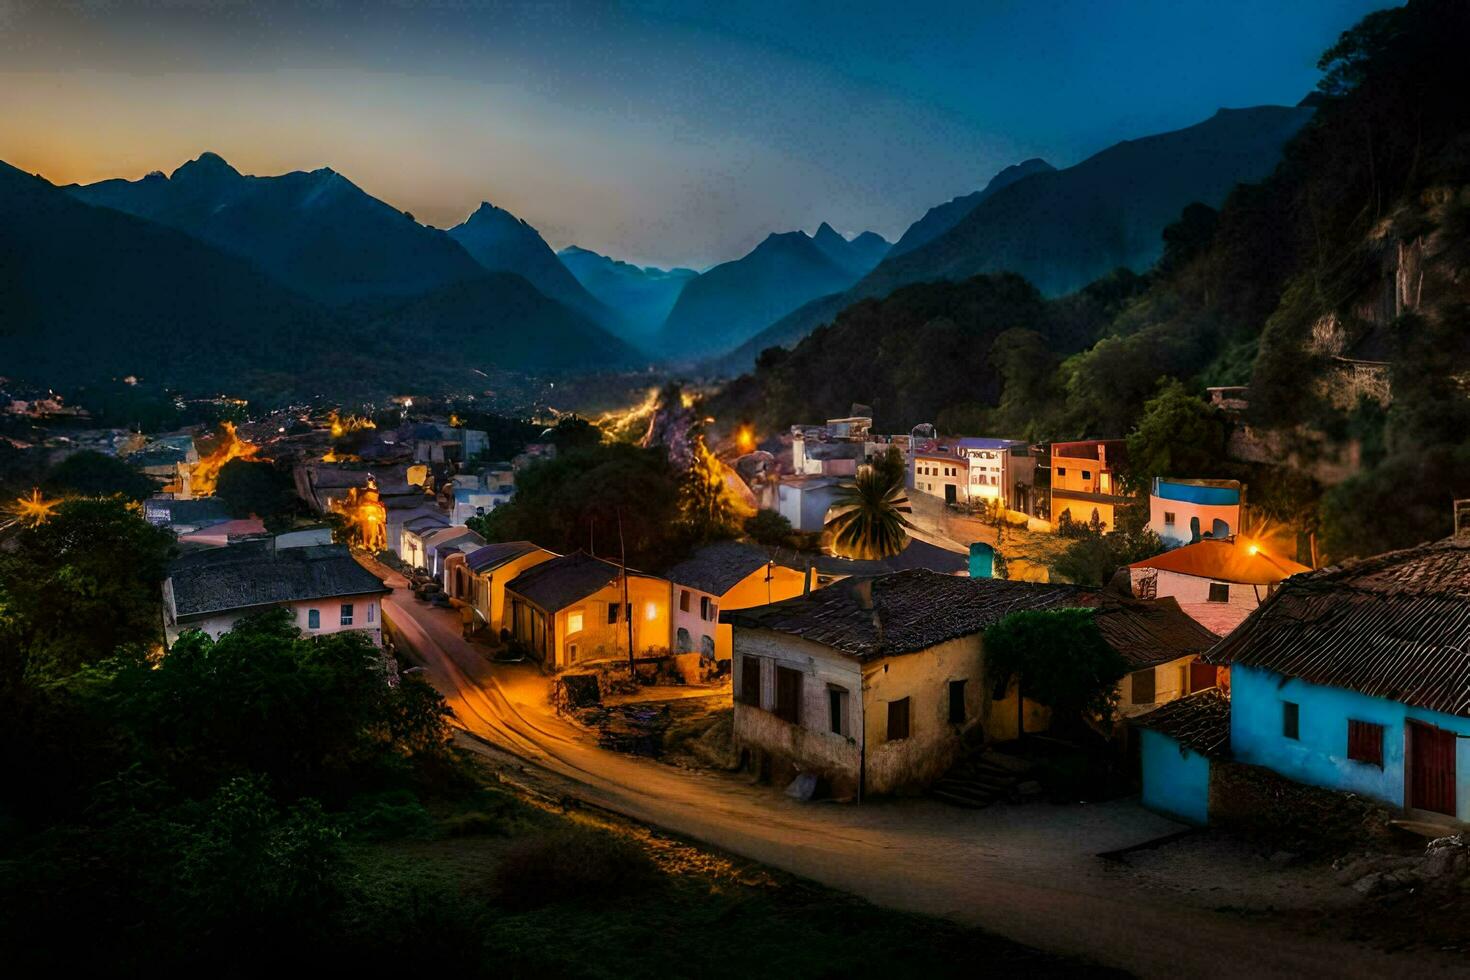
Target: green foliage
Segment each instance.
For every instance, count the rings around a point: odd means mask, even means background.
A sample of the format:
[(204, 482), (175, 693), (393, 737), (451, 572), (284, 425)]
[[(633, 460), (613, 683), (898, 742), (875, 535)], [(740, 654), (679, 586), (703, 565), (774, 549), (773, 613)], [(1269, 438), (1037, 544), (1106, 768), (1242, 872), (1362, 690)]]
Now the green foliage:
[(252, 516), (275, 520), (288, 517), (296, 511), (298, 504), (291, 472), (271, 461), (258, 461), (236, 458), (227, 462), (220, 470), (216, 486), (216, 496), (225, 504), (232, 516), (239, 518)]
[(845, 557), (860, 559), (882, 559), (900, 553), (908, 543), (907, 531), (913, 527), (906, 516), (913, 511), (907, 499), (902, 472), (896, 478), (891, 467), (862, 466), (853, 483), (839, 488), (833, 503), (834, 516), (827, 521), (826, 530), (830, 533), (832, 552)]
[(140, 501), (158, 491), (159, 484), (120, 459), (92, 451), (80, 451), (69, 456), (48, 471), (42, 486), (51, 495), (109, 496), (116, 494), (133, 501)]
[(559, 902), (595, 899), (599, 902), (644, 892), (657, 880), (657, 869), (644, 850), (629, 839), (590, 828), (571, 826), (549, 834), (519, 842), (507, 853), (496, 869), (494, 880), (501, 904), (513, 908), (534, 908)]
[(759, 544), (774, 547), (781, 547), (788, 543), (793, 531), (790, 521), (777, 511), (763, 509), (745, 520), (743, 527), (746, 534)]
[(1079, 534), (1071, 545), (1054, 560), (1051, 570), (1066, 580), (1076, 584), (1095, 586), (1105, 586), (1119, 569), (1162, 552), (1165, 548), (1158, 535), (1150, 530), (1143, 528), (1100, 533), (1091, 529)]
[(713, 455), (704, 449), (703, 435), (695, 435), (696, 445), (688, 468), (680, 477), (679, 498), (680, 514), (691, 544), (701, 544), (733, 537), (738, 533), (740, 526), (738, 515), (726, 488), (724, 469)]
[(40, 680), (65, 676), (124, 647), (150, 648), (162, 640), (159, 589), (174, 544), (170, 534), (145, 522), (119, 498), (80, 498), (62, 502), (51, 521), (16, 533), (8, 550), (0, 551), (0, 647), (13, 651), (0, 666), (7, 676)]
[(997, 679), (1019, 677), (1024, 697), (1052, 707), (1055, 719), (1070, 721), (1088, 716), (1111, 717), (1118, 683), (1127, 672), (1127, 664), (1104, 640), (1095, 622), (1093, 612), (1084, 608), (1014, 612), (986, 631), (984, 638), (987, 676)]
[(530, 540), (557, 552), (570, 553), (580, 549), (594, 550), (598, 555), (617, 555), (620, 518), (630, 566), (655, 567), (679, 556), (685, 544), (685, 532), (680, 520), (680, 478), (662, 449), (643, 449), (626, 444), (596, 444), (558, 454), (556, 458), (535, 463), (518, 473), (516, 498), (474, 521), (474, 529), (489, 541)]
[(1127, 437), (1127, 482), (1135, 492), (1147, 493), (1155, 477), (1214, 478), (1224, 476), (1225, 449), (1228, 427), (1224, 419), (1204, 401), (1188, 392), (1181, 382), (1165, 378), (1154, 397), (1144, 404), (1144, 412), (1136, 427)]
[(550, 432), (550, 441), (555, 444), (559, 453), (596, 446), (602, 442), (602, 433), (596, 426), (582, 416), (573, 415), (560, 419)]

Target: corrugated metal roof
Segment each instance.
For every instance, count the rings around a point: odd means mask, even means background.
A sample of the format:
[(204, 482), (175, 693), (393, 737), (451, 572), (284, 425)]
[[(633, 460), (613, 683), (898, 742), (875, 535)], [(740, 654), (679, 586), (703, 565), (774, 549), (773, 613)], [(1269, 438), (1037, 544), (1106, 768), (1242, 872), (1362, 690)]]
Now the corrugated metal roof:
[(1185, 696), (1132, 719), (1131, 723), (1137, 726), (1159, 732), (1206, 756), (1219, 758), (1228, 755), (1230, 728), (1230, 700), (1218, 689), (1212, 689)]
[(1334, 686), (1451, 714), (1470, 717), (1470, 541), (1448, 539), (1290, 578), (1232, 634), (1221, 641), (1207, 657), (1211, 662), (1252, 666), (1322, 685)]

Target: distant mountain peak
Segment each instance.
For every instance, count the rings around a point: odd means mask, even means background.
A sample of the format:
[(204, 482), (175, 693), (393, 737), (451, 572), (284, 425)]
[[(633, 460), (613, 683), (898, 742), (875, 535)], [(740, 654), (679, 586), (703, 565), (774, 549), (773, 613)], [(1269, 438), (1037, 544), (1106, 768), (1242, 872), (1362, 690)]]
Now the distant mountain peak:
[(181, 176), (198, 178), (229, 177), (240, 177), (240, 173), (219, 155), (206, 150), (196, 158), (178, 167), (172, 174), (170, 179), (177, 179)]

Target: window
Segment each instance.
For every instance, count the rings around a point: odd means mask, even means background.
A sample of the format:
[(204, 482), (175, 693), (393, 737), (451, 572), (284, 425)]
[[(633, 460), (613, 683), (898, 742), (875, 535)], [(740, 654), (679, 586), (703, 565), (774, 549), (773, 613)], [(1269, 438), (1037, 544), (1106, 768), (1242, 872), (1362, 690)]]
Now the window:
[(1136, 705), (1153, 703), (1156, 697), (1155, 682), (1155, 673), (1153, 668), (1131, 673), (1131, 703)]
[(372, 625), (375, 621), (376, 603), (369, 603), (367, 607), (366, 616), (366, 622)]
[(316, 630), (320, 628), (320, 612), (317, 608), (308, 609), (307, 620), (308, 629)]
[(1284, 738), (1299, 740), (1299, 706), (1296, 702), (1282, 701), (1282, 732)]
[(966, 719), (965, 694), (966, 680), (953, 680), (948, 683), (948, 715), (950, 724), (962, 724)]
[(832, 733), (845, 736), (848, 734), (849, 707), (849, 692), (844, 688), (837, 686), (828, 686), (829, 712), (829, 728)]
[(1174, 526), (1176, 523), (1176, 516), (1174, 512), (1164, 512), (1163, 521), (1166, 526)]
[(340, 609), (340, 625), (343, 627), (348, 627), (353, 625), (354, 615), (354, 608), (352, 603), (342, 603)]
[(607, 624), (612, 625), (617, 623), (619, 619), (618, 611), (620, 605), (616, 603), (607, 603)]
[(1226, 583), (1216, 583), (1212, 582), (1209, 586), (1208, 601), (1213, 602), (1225, 603), (1229, 602), (1229, 585)]
[(680, 593), (679, 607), (681, 611), (686, 612), (690, 611), (690, 594), (689, 590), (681, 590)]
[(740, 688), (739, 697), (740, 703), (751, 706), (760, 707), (761, 703), (761, 684), (762, 674), (761, 657), (743, 656), (741, 660)]
[(700, 652), (703, 657), (707, 659), (714, 659), (716, 655), (715, 640), (710, 636), (706, 634), (700, 636)]
[(792, 724), (800, 724), (800, 708), (802, 684), (802, 674), (797, 670), (777, 665), (776, 671), (776, 697), (775, 712), (776, 716)]
[(910, 733), (910, 723), (909, 698), (903, 698), (888, 703), (887, 740), (890, 741), (908, 738)]
[(1067, 471), (1065, 467), (1056, 467), (1056, 474), (1059, 476), (1066, 476)]
[(1378, 724), (1355, 720), (1348, 720), (1348, 758), (1353, 760), (1383, 768), (1384, 727)]
[(711, 611), (713, 607), (713, 604), (708, 596), (701, 596), (700, 607), (700, 619), (708, 621), (713, 618)]
[(583, 611), (580, 609), (567, 613), (567, 630), (568, 634), (572, 634), (581, 632), (584, 626), (583, 617)]

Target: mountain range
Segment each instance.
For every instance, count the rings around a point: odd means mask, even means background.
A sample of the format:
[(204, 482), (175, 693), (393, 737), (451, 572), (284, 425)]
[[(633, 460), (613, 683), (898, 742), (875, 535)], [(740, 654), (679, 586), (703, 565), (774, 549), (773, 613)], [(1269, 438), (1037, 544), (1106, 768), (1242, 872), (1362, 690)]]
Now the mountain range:
[(1209, 119), (1184, 129), (1116, 144), (1071, 167), (1055, 170), (1038, 160), (1017, 165), (1010, 179), (993, 188), (1007, 173), (1002, 171), (985, 190), (929, 211), (877, 267), (841, 294), (820, 297), (757, 333), (722, 361), (726, 370), (743, 371), (766, 347), (789, 346), (860, 299), (885, 296), (901, 285), (938, 279), (961, 280), (980, 273), (1008, 271), (1020, 274), (1049, 297), (1069, 293), (1121, 266), (1141, 273), (1151, 267), (1163, 250), (1162, 231), (1192, 201), (1218, 207), (1236, 184), (1258, 181), (1275, 169), (1285, 144), (1313, 115), (1310, 106), (1262, 106), (1237, 110), (1222, 109)]
[(576, 246), (569, 246), (556, 254), (558, 258), (584, 288), (606, 306), (619, 312), (630, 331), (624, 338), (635, 343), (647, 343), (658, 333), (686, 284), (699, 276), (695, 270), (684, 268), (662, 269), (654, 267), (641, 267)]
[(657, 338), (657, 348), (671, 359), (697, 358), (734, 348), (764, 327), (816, 297), (846, 289), (877, 265), (890, 244), (870, 231), (848, 241), (824, 222), (814, 237), (799, 231), (772, 234), (742, 258), (715, 266), (684, 286)]

